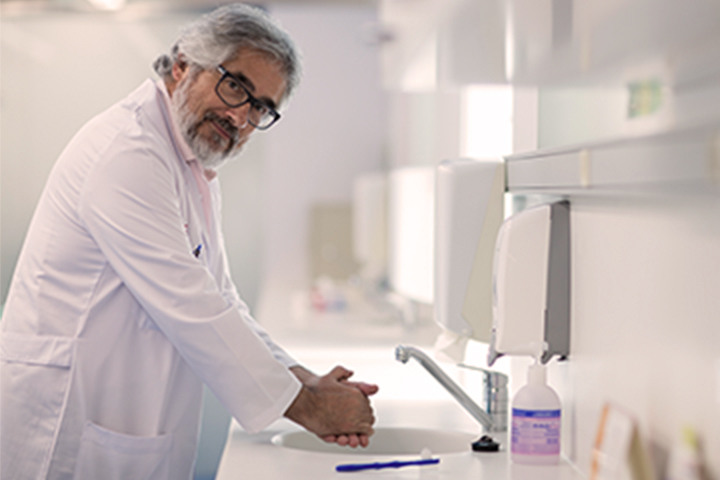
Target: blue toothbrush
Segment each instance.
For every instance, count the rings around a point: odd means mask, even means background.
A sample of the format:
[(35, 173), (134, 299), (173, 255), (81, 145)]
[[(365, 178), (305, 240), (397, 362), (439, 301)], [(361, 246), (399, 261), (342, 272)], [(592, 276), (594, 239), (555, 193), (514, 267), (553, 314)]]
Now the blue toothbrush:
[(336, 466), (336, 471), (341, 472), (350, 472), (371, 469), (396, 468), (407, 466), (436, 464), (440, 462), (439, 457), (434, 459), (426, 459), (407, 461), (376, 462), (371, 463), (343, 464)]

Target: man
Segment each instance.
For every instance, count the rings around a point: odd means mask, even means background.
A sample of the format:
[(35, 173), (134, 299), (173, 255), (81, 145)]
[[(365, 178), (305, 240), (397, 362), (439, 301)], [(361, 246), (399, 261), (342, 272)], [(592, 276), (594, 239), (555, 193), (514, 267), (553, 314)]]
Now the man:
[(230, 279), (220, 227), (216, 168), (241, 148), (255, 130), (265, 130), (279, 119), (278, 107), (285, 103), (299, 81), (299, 59), (290, 37), (260, 11), (243, 5), (229, 5), (200, 18), (182, 33), (169, 56), (161, 56), (154, 64), (162, 80), (147, 81), (125, 99), (91, 121), (78, 132), (57, 161), (40, 200), (19, 259), (3, 317), (0, 350), (2, 388), (0, 445), (1, 479), (186, 479), (192, 476), (204, 381), (246, 430), (256, 432), (283, 415), (325, 439), (345, 446), (367, 445), (374, 420), (368, 397), (378, 391), (375, 385), (350, 382), (351, 372), (339, 366), (321, 378), (297, 365), (252, 319)]

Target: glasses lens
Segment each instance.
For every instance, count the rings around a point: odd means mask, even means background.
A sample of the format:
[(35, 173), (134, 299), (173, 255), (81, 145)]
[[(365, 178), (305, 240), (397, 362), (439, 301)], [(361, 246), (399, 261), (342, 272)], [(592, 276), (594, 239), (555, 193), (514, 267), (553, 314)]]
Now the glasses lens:
[(218, 84), (217, 91), (222, 100), (230, 106), (235, 107), (239, 106), (248, 100), (248, 94), (244, 87), (231, 77), (227, 76)]
[(258, 128), (267, 128), (273, 123), (275, 118), (271, 109), (265, 105), (258, 103), (253, 102), (253, 104), (250, 109), (249, 116), (249, 120), (252, 124)]

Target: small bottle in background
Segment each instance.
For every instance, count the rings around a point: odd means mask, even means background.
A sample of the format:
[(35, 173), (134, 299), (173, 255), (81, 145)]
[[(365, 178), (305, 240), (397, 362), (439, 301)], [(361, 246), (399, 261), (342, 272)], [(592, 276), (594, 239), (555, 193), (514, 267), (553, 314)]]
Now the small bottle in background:
[(671, 449), (669, 457), (667, 473), (665, 477), (666, 480), (707, 480), (710, 478), (705, 469), (702, 452), (699, 439), (696, 431), (690, 427), (685, 427), (682, 432), (682, 436)]
[(561, 414), (561, 404), (557, 393), (546, 384), (546, 367), (537, 361), (528, 368), (527, 384), (516, 393), (512, 403), (511, 458), (513, 462), (521, 464), (544, 465), (558, 464), (560, 454)]

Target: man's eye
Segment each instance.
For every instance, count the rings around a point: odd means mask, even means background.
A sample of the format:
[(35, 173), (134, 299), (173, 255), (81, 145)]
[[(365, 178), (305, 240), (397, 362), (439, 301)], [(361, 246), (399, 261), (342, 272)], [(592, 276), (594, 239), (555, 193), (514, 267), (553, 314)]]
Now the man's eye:
[(240, 84), (232, 79), (229, 78), (226, 82), (226, 84), (230, 90), (234, 92), (238, 92), (242, 91), (242, 88)]
[(269, 109), (268, 107), (260, 103), (254, 103), (252, 106), (253, 110), (260, 114), (264, 114), (268, 113)]

